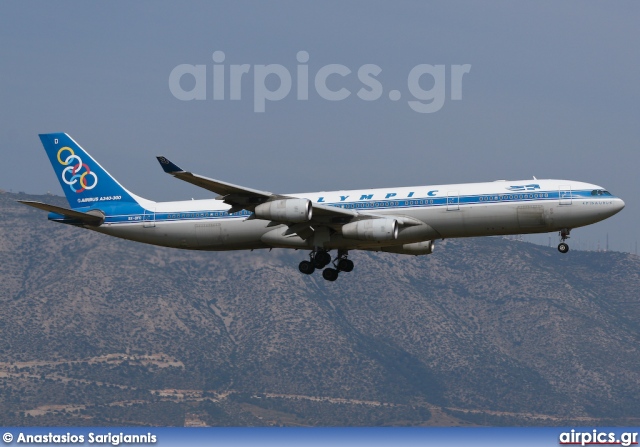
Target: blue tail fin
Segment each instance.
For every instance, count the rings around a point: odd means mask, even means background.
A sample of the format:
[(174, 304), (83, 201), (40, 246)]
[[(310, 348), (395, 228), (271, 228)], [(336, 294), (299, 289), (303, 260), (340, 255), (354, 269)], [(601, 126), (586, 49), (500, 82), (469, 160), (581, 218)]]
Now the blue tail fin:
[(133, 195), (122, 186), (67, 134), (63, 133), (39, 134), (43, 145), (62, 187), (71, 208), (82, 208), (91, 206), (100, 202), (122, 203), (130, 202), (137, 203)]

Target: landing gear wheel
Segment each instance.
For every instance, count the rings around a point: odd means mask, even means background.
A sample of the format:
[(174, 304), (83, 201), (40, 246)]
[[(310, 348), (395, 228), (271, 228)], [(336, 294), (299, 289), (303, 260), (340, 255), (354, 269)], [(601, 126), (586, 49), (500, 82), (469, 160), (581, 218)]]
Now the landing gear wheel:
[(328, 252), (324, 251), (317, 251), (314, 257), (314, 261), (315, 267), (321, 269), (323, 268), (331, 262), (331, 257)]
[(310, 275), (311, 274), (315, 271), (315, 267), (311, 262), (307, 261), (301, 261), (299, 265), (299, 271), (304, 274)]
[(337, 263), (337, 267), (339, 271), (350, 272), (354, 269), (354, 262), (348, 259), (340, 259)]
[(335, 269), (331, 268), (328, 268), (323, 270), (322, 275), (325, 280), (330, 281), (335, 281), (338, 277), (339, 271)]
[(557, 248), (560, 253), (567, 253), (569, 250), (569, 246), (565, 242), (569, 237), (570, 239), (570, 233), (571, 229), (567, 228), (563, 228), (559, 233), (560, 237), (560, 241), (561, 241)]

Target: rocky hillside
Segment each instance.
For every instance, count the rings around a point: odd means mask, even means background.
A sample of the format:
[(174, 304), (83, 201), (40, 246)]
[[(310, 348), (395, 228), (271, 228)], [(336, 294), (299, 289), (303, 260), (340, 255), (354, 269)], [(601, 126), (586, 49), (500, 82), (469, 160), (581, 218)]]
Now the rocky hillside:
[(65, 205), (61, 197), (3, 193), (0, 202), (0, 425), (397, 425), (624, 424), (640, 424), (640, 303), (640, 259), (628, 254), (572, 251), (565, 256), (550, 248), (496, 238), (440, 241), (433, 255), (421, 257), (355, 252), (352, 256), (357, 268), (334, 283), (297, 273), (297, 264), (307, 253), (283, 250), (221, 253), (165, 249), (117, 239), (47, 221), (46, 214), (15, 202), (21, 198)]

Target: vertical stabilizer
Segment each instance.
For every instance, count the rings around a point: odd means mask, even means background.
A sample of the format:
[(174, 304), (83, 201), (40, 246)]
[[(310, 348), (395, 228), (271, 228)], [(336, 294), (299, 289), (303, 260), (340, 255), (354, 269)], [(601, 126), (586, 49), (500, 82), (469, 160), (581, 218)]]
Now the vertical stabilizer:
[(39, 134), (43, 145), (62, 187), (71, 208), (83, 208), (102, 202), (118, 203), (137, 202), (136, 197), (118, 183), (113, 177), (78, 144), (65, 133)]

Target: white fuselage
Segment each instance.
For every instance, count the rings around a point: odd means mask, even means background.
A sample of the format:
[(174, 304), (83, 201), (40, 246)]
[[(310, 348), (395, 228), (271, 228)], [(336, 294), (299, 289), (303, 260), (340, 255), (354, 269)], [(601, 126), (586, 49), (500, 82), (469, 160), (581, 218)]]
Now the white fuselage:
[[(365, 241), (345, 239), (338, 228), (322, 246), (326, 249), (371, 249), (437, 239), (512, 234), (543, 233), (584, 226), (606, 219), (622, 209), (625, 203), (596, 185), (566, 180), (535, 180), (529, 180), (377, 189), (289, 194), (289, 197), (306, 198), (314, 203), (350, 209), (370, 215), (411, 218), (414, 224), (401, 227), (396, 241)], [(218, 200), (197, 200), (173, 202), (153, 202), (141, 199), (139, 204), (146, 210), (141, 214), (107, 215), (104, 223), (94, 230), (110, 235), (151, 244), (179, 248), (210, 250), (232, 250), (276, 247), (295, 248), (314, 248), (312, 239), (305, 240), (296, 235), (283, 235), (288, 226), (258, 219), (246, 219), (252, 214), (245, 210), (231, 215), (227, 213), (229, 206)]]

